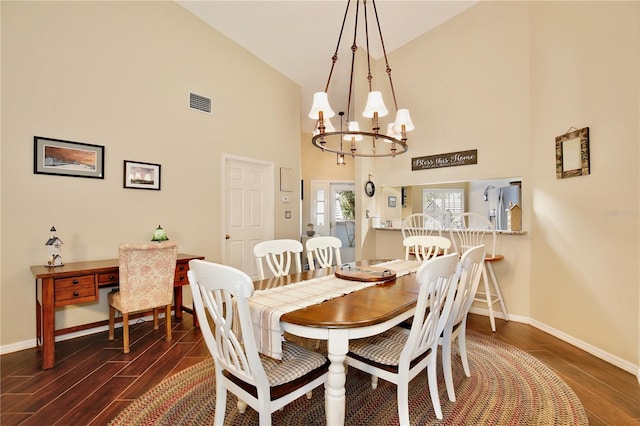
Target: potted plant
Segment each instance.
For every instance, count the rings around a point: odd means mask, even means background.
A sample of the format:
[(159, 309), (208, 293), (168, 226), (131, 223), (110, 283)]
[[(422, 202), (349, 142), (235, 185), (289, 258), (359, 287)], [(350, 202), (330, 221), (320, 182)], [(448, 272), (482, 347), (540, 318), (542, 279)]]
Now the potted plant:
[(312, 237), (315, 235), (314, 226), (314, 224), (312, 223), (308, 223), (307, 226), (307, 230), (306, 232), (307, 236)]

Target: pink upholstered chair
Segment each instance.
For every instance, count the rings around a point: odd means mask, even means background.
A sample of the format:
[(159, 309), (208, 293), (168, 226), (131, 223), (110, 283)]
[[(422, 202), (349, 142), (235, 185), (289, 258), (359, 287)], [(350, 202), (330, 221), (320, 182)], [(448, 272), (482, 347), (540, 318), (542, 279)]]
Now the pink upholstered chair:
[(165, 327), (166, 341), (171, 341), (171, 312), (177, 254), (177, 247), (176, 243), (162, 242), (161, 243), (139, 244), (121, 244), (119, 248), (119, 290), (108, 294), (109, 312), (109, 340), (114, 340), (115, 310), (122, 312), (122, 320), (124, 353), (129, 353), (129, 330), (128, 325), (130, 313), (153, 309), (154, 329), (158, 329), (158, 308), (163, 307), (165, 311)]

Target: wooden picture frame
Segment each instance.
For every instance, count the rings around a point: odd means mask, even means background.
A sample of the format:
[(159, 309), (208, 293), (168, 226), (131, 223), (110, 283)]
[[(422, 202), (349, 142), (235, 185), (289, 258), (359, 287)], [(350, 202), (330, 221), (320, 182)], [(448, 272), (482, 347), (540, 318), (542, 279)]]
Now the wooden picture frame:
[(34, 163), (33, 170), (34, 174), (41, 174), (91, 178), (104, 179), (104, 146), (83, 143), (37, 136), (34, 136)]
[(124, 160), (123, 175), (123, 187), (132, 189), (161, 190), (161, 164)]
[(586, 127), (581, 129), (577, 129), (560, 136), (556, 137), (556, 175), (557, 179), (586, 175), (590, 174), (589, 128)]
[(280, 170), (280, 192), (293, 192), (293, 171), (291, 168), (281, 167)]

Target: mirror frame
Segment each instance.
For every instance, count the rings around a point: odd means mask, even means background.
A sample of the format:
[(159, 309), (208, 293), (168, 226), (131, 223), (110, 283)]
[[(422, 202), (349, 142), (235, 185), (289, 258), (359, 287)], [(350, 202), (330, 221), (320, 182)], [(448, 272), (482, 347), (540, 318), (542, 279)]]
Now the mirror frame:
[[(589, 127), (575, 130), (560, 136), (556, 137), (556, 175), (557, 179), (586, 175), (590, 174), (589, 132)], [(569, 170), (564, 170), (563, 165), (563, 143), (577, 138), (580, 140), (580, 156), (579, 160), (581, 168)]]

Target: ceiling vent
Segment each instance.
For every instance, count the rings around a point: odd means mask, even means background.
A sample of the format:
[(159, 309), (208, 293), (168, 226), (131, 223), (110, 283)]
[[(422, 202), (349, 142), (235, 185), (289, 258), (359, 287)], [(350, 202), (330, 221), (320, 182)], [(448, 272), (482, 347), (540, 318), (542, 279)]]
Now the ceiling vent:
[(196, 110), (210, 114), (212, 114), (212, 100), (209, 98), (190, 92), (189, 95), (189, 108), (195, 110)]

